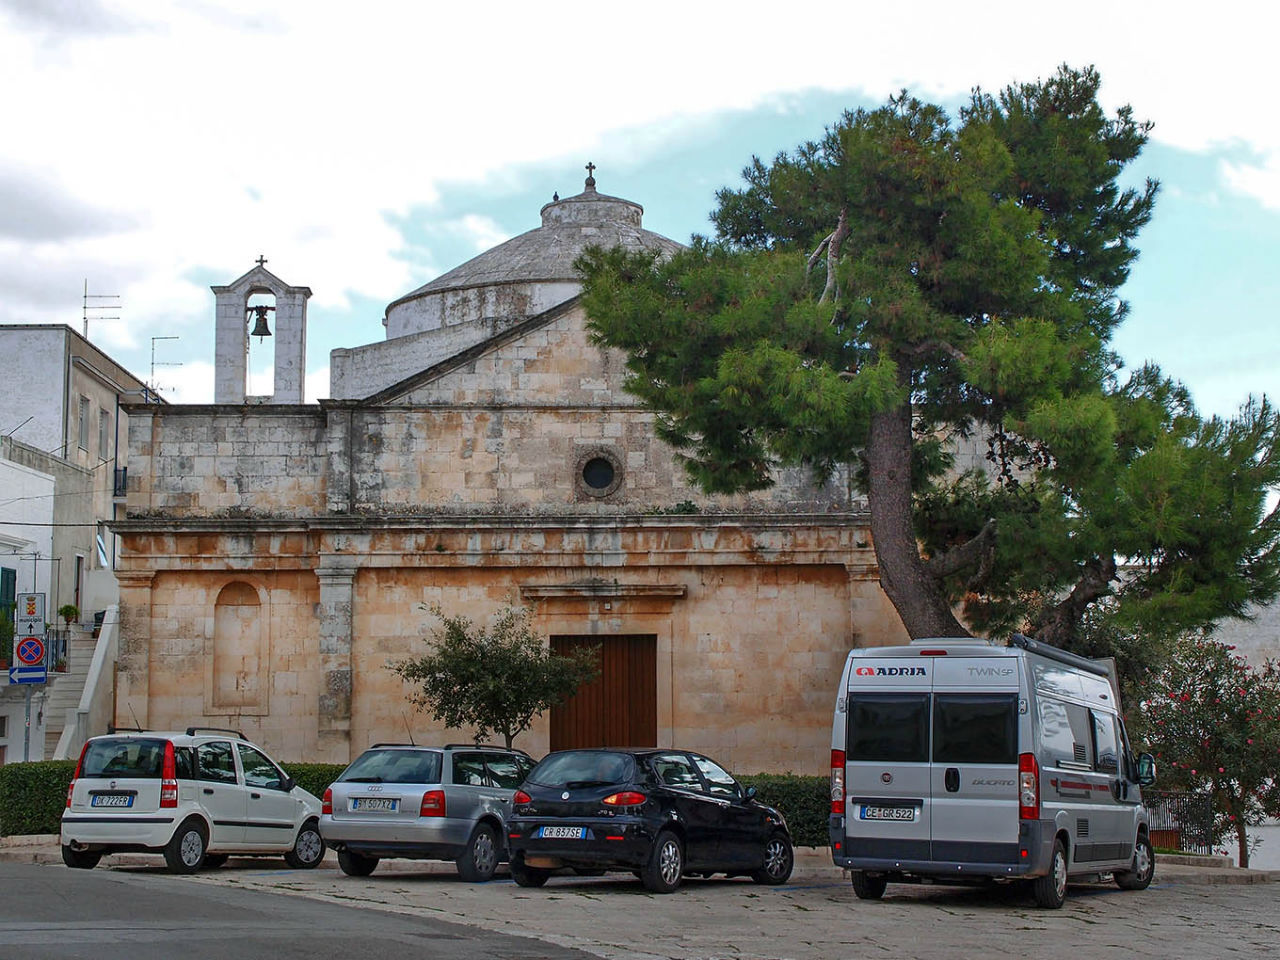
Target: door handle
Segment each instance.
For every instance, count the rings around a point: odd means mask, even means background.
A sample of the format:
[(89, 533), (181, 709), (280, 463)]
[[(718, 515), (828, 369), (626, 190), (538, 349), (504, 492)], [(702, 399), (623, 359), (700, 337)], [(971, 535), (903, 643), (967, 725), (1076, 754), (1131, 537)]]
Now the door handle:
[(254, 799), (257, 799), (261, 797), (260, 793), (253, 792), (249, 795)]
[(960, 785), (960, 773), (957, 767), (946, 768), (944, 775), (944, 784), (946, 791), (954, 793), (959, 791)]
[(203, 793), (206, 795), (212, 795), (215, 791), (211, 788), (203, 788)]

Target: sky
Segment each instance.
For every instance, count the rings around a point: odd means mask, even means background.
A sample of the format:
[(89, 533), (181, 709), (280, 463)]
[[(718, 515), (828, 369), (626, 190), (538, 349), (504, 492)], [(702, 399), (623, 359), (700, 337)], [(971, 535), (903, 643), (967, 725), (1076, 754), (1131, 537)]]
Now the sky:
[[(1136, 118), (1153, 120), (1152, 140), (1125, 180), (1162, 182), (1154, 219), (1137, 240), (1142, 254), (1123, 293), (1132, 311), (1113, 344), (1130, 367), (1151, 360), (1188, 385), (1202, 413), (1231, 416), (1252, 394), (1280, 398), (1280, 270), (1280, 127), (1271, 117), (1275, 96), (1273, 33), (1256, 22), (1256, 3), (1218, 2), (1212, 10), (1135, 2), (839, 4), (673, 3), (450, 3), (184, 0), (0, 0), (0, 323), (65, 323), (83, 332), (87, 289), (90, 339), (173, 402), (213, 401), (213, 284), (230, 283), (265, 255), (267, 268), (288, 284), (310, 287), (306, 399), (328, 397), (329, 351), (382, 340), (385, 305), (487, 248), (539, 225), (539, 208), (553, 196), (579, 193), (590, 160), (601, 192), (642, 203), (645, 227), (680, 241), (709, 230), (716, 189), (740, 184), (742, 166), (819, 136), (847, 108), (878, 106), (901, 88), (957, 110), (975, 85), (988, 90), (1050, 76), (1061, 63), (1099, 68), (1104, 107), (1132, 104)], [(250, 393), (270, 392), (256, 352)]]

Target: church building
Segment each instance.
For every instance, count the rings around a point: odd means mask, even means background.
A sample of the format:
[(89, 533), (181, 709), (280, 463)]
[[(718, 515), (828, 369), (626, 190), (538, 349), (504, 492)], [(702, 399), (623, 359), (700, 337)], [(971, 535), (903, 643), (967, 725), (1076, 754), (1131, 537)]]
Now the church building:
[[(591, 343), (572, 261), (590, 244), (672, 252), (680, 245), (644, 229), (639, 204), (599, 193), (590, 174), (582, 193), (544, 205), (539, 225), (390, 303), (385, 314), (386, 340), (332, 352), (330, 398), (303, 403), (308, 288), (288, 285), (260, 263), (216, 295), (216, 387), (214, 404), (131, 406), (127, 518), (113, 525), (120, 538), (121, 635), (115, 713), (117, 724), (166, 728), (203, 724), (239, 728), (284, 760), (348, 761), (376, 741), (442, 742), (469, 738), (470, 731), (443, 730), (408, 701), (412, 690), (387, 665), (423, 652), (437, 622), (424, 603), (484, 624), (508, 603), (529, 608), (535, 630), (559, 650), (598, 644), (601, 677), (516, 740), (530, 754), (577, 745), (674, 745), (706, 752), (741, 772), (825, 772), (831, 717), (841, 665), (850, 646), (903, 642), (906, 634), (878, 582), (865, 506), (845, 473), (820, 482), (803, 469), (782, 471), (774, 488), (747, 496), (709, 496), (690, 484), (672, 450), (655, 436), (654, 415), (624, 391), (624, 356)], [(273, 337), (276, 374), (272, 396), (248, 396), (246, 350), (250, 332)]]

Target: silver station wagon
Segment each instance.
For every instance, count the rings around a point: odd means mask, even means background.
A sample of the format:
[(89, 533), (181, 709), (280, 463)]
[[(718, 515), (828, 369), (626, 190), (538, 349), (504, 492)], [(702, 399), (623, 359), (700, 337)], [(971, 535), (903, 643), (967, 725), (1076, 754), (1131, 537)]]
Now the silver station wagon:
[(349, 876), (368, 876), (383, 857), (455, 861), (460, 878), (474, 883), (490, 880), (499, 862), (506, 860), (505, 822), (510, 813), (512, 796), (534, 765), (532, 758), (520, 751), (487, 746), (452, 744), (441, 747), (379, 743), (360, 755), (323, 794), (320, 833), (337, 852), (341, 869)]

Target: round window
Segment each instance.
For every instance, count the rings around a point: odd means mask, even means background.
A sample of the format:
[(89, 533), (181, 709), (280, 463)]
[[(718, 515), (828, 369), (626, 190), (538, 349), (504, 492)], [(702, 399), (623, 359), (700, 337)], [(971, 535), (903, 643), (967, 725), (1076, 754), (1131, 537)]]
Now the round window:
[(593, 457), (584, 465), (582, 473), (583, 480), (587, 486), (597, 491), (606, 489), (612, 484), (615, 477), (615, 471), (611, 462), (603, 457)]
[(618, 490), (623, 480), (623, 465), (614, 449), (600, 446), (582, 452), (577, 460), (575, 482), (577, 496), (596, 499), (610, 496)]

